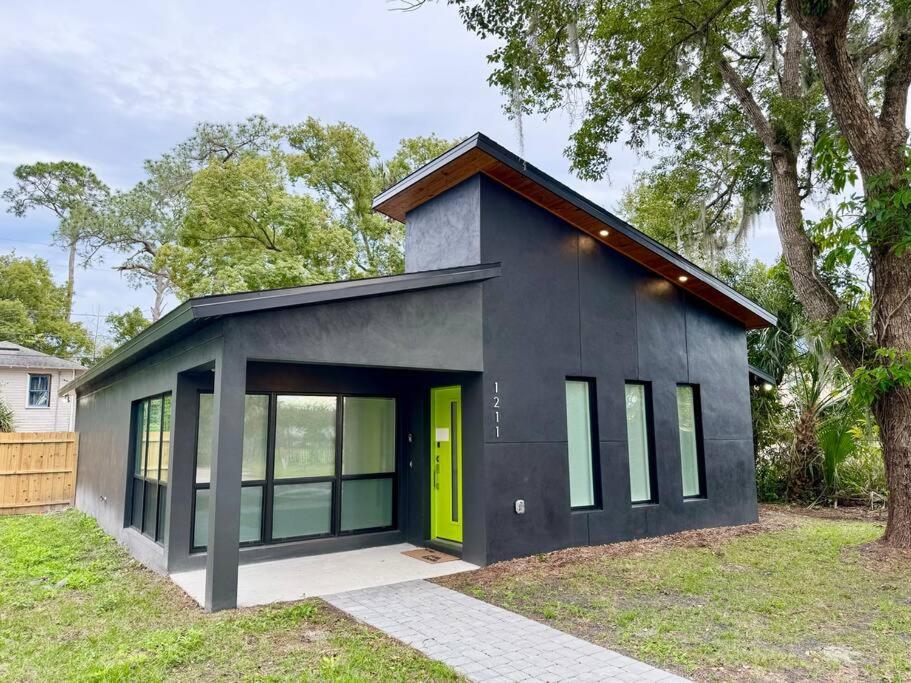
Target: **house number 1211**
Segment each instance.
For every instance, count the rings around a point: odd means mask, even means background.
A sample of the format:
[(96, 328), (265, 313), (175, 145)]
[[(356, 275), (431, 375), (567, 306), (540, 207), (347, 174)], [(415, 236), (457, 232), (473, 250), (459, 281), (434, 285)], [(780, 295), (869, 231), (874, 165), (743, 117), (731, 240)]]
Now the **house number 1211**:
[(500, 438), (500, 416), (499, 412), (500, 402), (498, 381), (494, 381), (494, 390), (492, 404), (494, 410), (495, 424), (495, 434), (496, 438)]

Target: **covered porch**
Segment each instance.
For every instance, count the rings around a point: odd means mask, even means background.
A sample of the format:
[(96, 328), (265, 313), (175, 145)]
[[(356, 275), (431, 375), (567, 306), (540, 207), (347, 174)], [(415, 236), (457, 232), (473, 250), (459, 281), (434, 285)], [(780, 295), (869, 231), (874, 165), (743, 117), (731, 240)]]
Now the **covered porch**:
[[(240, 565), (238, 576), (237, 607), (248, 607), (331, 595), (348, 591), (381, 586), (421, 579), (427, 579), (477, 569), (476, 565), (457, 559), (430, 563), (404, 553), (419, 549), (408, 542), (354, 550)], [(201, 606), (205, 606), (205, 568), (171, 574), (171, 579)]]
[[(480, 373), (249, 360), (242, 364), (225, 360), (210, 367), (197, 367), (179, 374), (175, 399), (174, 458), (166, 539), (168, 572), (192, 597), (210, 610), (293, 599), (462, 571), (477, 566), (460, 560), (479, 556), (483, 534), (473, 532), (480, 525), (466, 524), (465, 543), (435, 539), (431, 512), (433, 480), (431, 395), (437, 387), (458, 387), (463, 396), (459, 427), (464, 467), (456, 481), (466, 506), (477, 505), (473, 485), (465, 483), (480, 466)], [(436, 566), (401, 554), (404, 550), (436, 545), (459, 559)]]

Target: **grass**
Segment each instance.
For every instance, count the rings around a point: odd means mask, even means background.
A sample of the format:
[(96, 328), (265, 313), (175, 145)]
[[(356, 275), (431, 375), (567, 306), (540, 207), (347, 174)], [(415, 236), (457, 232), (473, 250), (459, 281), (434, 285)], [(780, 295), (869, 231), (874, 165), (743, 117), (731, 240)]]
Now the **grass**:
[(489, 567), (479, 572), (445, 578), (441, 582), (605, 646), (701, 680), (789, 681), (794, 680), (911, 680), (911, 557), (890, 553), (869, 544), (882, 534), (882, 526), (864, 521), (837, 521), (766, 511), (763, 523), (747, 529), (689, 532), (673, 537), (585, 549), (572, 549)]
[(93, 520), (73, 510), (44, 516), (0, 517), (0, 680), (19, 681), (48, 680), (239, 680), (456, 680), (454, 671), (375, 631), (350, 620), (317, 599), (279, 606), (205, 614), (168, 580), (141, 567), (99, 529)]

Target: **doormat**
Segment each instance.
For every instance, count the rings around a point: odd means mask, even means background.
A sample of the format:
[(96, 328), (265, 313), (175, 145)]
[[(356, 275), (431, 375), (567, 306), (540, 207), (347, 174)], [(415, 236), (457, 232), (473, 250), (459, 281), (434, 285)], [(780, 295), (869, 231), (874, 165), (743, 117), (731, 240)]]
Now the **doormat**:
[(445, 562), (454, 561), (458, 559), (457, 557), (431, 549), (425, 548), (418, 548), (418, 549), (402, 552), (403, 555), (417, 559), (430, 564), (437, 564)]

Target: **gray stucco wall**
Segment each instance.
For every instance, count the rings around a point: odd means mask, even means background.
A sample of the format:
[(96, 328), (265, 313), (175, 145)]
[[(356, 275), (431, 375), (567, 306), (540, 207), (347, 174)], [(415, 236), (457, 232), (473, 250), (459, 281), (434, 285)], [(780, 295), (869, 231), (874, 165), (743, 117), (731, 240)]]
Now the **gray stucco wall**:
[[(481, 201), (481, 262), (502, 262), (502, 276), (484, 284), (484, 326), (483, 424), (487, 562), (573, 545), (602, 543), (693, 528), (754, 521), (756, 512), (745, 332), (742, 326), (490, 179), (477, 177), (432, 200), (436, 214), (458, 216), (470, 211)], [(592, 378), (596, 384), (602, 504), (601, 510), (571, 512), (569, 502), (564, 382), (567, 377)], [(630, 501), (624, 387), (628, 379), (651, 383), (658, 496), (657, 505), (632, 505)], [(676, 384), (700, 384), (707, 496), (700, 500), (683, 500), (676, 409)], [(499, 437), (492, 403), (496, 386), (499, 398)], [(516, 515), (513, 506), (516, 499), (526, 500), (526, 515)]]
[[(79, 460), (76, 487), (76, 507), (97, 519), (102, 528), (127, 547), (140, 561), (154, 569), (164, 571), (167, 565), (165, 549), (125, 524), (127, 485), (131, 474), (128, 470), (130, 449), (131, 407), (134, 401), (153, 395), (176, 390), (178, 373), (211, 362), (220, 351), (222, 341), (220, 323), (214, 323), (168, 348), (105, 380), (104, 384), (79, 392), (77, 402), (76, 429), (79, 433)], [(172, 469), (180, 463), (174, 461), (183, 455), (179, 441), (172, 437)], [(172, 433), (182, 430), (180, 410), (173, 412)]]
[(407, 226), (405, 244), (405, 272), (416, 272), (482, 263), (480, 243), (480, 175), (474, 177), (447, 191), (445, 201), (433, 200), (417, 207), (407, 215)]
[[(366, 368), (391, 368), (428, 371), (478, 372), (483, 368), (481, 299), (482, 284), (475, 282), (421, 290), (241, 315), (218, 320), (160, 351), (78, 392), (76, 426), (80, 434), (80, 456), (76, 500), (77, 507), (96, 518), (105, 530), (125, 545), (141, 561), (159, 572), (200, 565), (201, 555), (190, 557), (191, 500), (196, 419), (196, 395), (200, 389), (212, 389), (212, 368), (226, 347), (235, 357), (252, 361), (273, 361), (342, 366), (357, 366), (365, 370), (336, 367), (319, 372), (294, 370), (270, 374), (275, 390), (323, 391), (332, 384), (325, 377), (336, 376), (334, 391), (344, 391), (353, 386), (377, 386)], [(171, 468), (166, 540), (162, 547), (126, 524), (129, 470), (131, 406), (134, 401), (163, 392), (173, 393)], [(346, 544), (357, 547), (356, 536), (335, 543), (323, 541), (244, 549), (242, 560), (263, 559), (337, 549)], [(388, 394), (406, 397), (427, 392), (432, 381), (456, 383), (432, 372), (403, 374), (401, 387), (390, 380), (392, 374), (384, 373)], [(410, 524), (402, 530), (416, 538), (422, 535), (422, 518), (403, 517)], [(263, 390), (261, 374), (252, 373), (247, 384)], [(425, 439), (416, 439), (416, 446), (423, 446)], [(421, 468), (423, 454), (415, 454)]]

